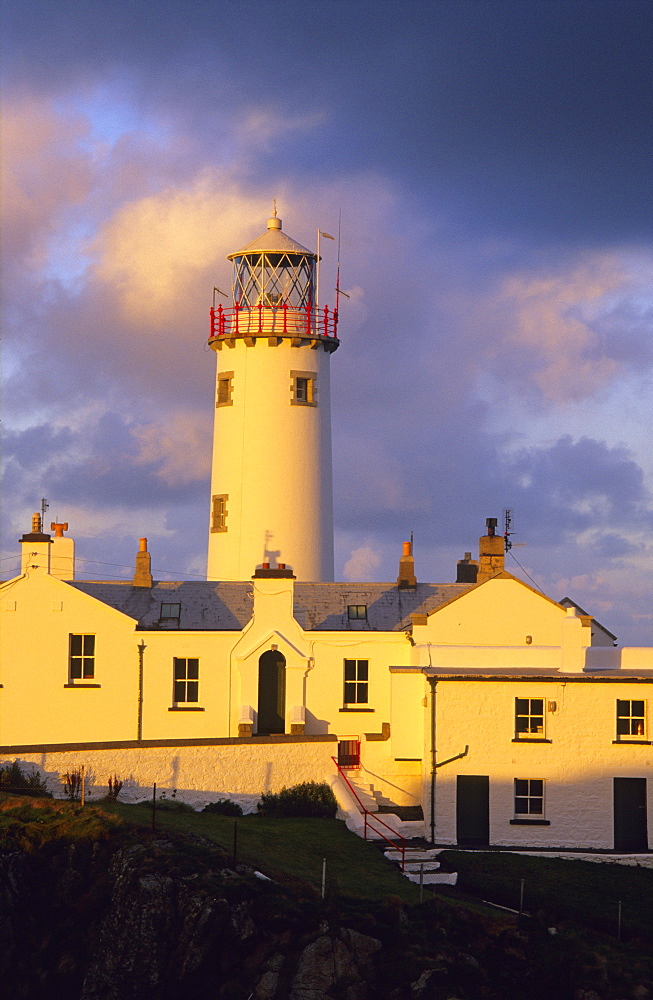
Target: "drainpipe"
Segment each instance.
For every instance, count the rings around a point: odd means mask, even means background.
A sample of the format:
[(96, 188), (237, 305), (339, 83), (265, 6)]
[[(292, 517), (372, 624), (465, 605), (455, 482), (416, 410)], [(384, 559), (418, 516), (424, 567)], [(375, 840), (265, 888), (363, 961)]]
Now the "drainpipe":
[(436, 691), (437, 679), (433, 677), (427, 677), (431, 690), (431, 714), (430, 737), (431, 772), (430, 795), (430, 843), (435, 846), (435, 812), (436, 790), (436, 779), (437, 769), (443, 766), (466, 756), (470, 750), (467, 744), (463, 752), (439, 762), (436, 761)]
[(436, 731), (436, 690), (437, 680), (433, 677), (428, 678), (431, 689), (431, 705), (430, 738), (431, 772), (430, 793), (430, 841), (433, 846), (435, 843), (435, 794), (436, 772), (436, 747), (435, 743)]
[(137, 739), (140, 743), (142, 739), (143, 696), (144, 678), (144, 653), (146, 646), (142, 639), (138, 645), (139, 663), (138, 698), (137, 725)]

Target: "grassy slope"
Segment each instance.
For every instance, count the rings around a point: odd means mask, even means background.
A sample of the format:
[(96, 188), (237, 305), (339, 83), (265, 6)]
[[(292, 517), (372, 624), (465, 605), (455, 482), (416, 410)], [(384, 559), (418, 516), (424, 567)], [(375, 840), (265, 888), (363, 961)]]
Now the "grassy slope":
[[(416, 902), (419, 897), (418, 889), (404, 878), (394, 866), (389, 865), (377, 848), (350, 833), (342, 822), (329, 819), (288, 818), (281, 820), (253, 815), (237, 818), (167, 809), (156, 809), (156, 829), (195, 834), (209, 838), (232, 854), (234, 842), (234, 824), (237, 825), (237, 862), (257, 868), (270, 878), (286, 884), (299, 880), (307, 882), (317, 889), (321, 887), (323, 859), (326, 859), (326, 883), (328, 891), (335, 894), (376, 900), (395, 895), (406, 902)], [(125, 822), (151, 827), (151, 812), (148, 806), (128, 806), (118, 803), (111, 807)]]

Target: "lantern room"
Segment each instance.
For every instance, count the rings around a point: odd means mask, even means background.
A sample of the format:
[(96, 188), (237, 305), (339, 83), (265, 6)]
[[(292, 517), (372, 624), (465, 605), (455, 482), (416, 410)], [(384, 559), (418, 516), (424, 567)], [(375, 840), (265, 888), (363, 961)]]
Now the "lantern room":
[(318, 239), (318, 253), (314, 253), (285, 234), (275, 208), (273, 216), (267, 221), (267, 231), (242, 249), (227, 256), (234, 263), (231, 307), (216, 306), (214, 294), (209, 345), (218, 351), (224, 342), (243, 337), (315, 337), (328, 342), (326, 349), (333, 352), (338, 346), (337, 333), (338, 311), (318, 304), (319, 276), (319, 234)]
[(314, 304), (315, 264), (318, 256), (282, 232), (282, 221), (275, 215), (267, 221), (267, 231), (244, 248), (227, 258), (234, 261), (233, 286), (233, 302), (243, 309), (290, 307), (292, 309), (310, 309)]

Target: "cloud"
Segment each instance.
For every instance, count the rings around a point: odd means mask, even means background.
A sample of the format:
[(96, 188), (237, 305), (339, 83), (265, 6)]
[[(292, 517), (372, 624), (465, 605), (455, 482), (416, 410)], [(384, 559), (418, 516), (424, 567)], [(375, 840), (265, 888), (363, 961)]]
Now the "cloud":
[(135, 463), (156, 466), (156, 475), (169, 486), (200, 482), (204, 483), (208, 479), (211, 469), (211, 442), (209, 421), (202, 415), (193, 415), (186, 413), (175, 413), (163, 423), (152, 423), (135, 427), (132, 433), (141, 447)]
[(646, 343), (641, 316), (643, 298), (651, 311), (650, 283), (653, 276), (653, 261), (632, 263), (624, 253), (604, 253), (587, 257), (564, 270), (548, 270), (538, 273), (512, 273), (503, 278), (499, 289), (490, 299), (479, 304), (479, 315), (489, 316), (491, 336), (487, 347), (492, 372), (499, 384), (508, 382), (512, 392), (525, 397), (534, 397), (547, 407), (578, 402), (606, 391), (613, 382), (624, 375), (626, 365), (650, 360), (650, 348)]
[(375, 570), (381, 565), (381, 556), (378, 550), (370, 545), (366, 545), (353, 550), (349, 559), (345, 564), (344, 569), (344, 578), (348, 581), (356, 581), (365, 582), (374, 579)]

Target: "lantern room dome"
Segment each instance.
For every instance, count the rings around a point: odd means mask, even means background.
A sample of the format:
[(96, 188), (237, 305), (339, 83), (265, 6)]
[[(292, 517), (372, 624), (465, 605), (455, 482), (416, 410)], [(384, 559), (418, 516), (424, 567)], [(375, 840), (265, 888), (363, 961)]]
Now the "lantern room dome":
[(316, 260), (317, 255), (288, 236), (282, 230), (282, 220), (275, 215), (268, 220), (267, 231), (240, 250), (229, 255), (226, 259), (233, 260), (237, 258), (254, 254), (282, 253), (306, 256)]

